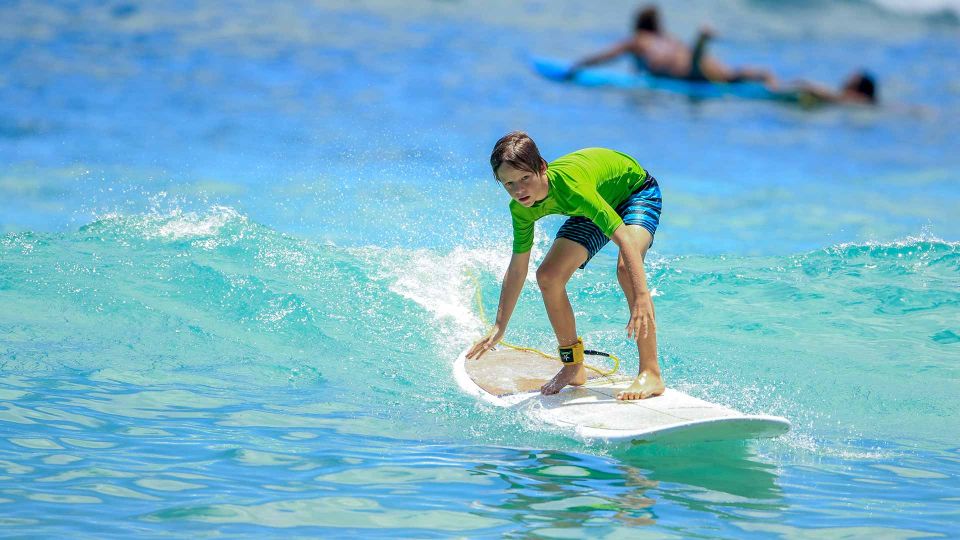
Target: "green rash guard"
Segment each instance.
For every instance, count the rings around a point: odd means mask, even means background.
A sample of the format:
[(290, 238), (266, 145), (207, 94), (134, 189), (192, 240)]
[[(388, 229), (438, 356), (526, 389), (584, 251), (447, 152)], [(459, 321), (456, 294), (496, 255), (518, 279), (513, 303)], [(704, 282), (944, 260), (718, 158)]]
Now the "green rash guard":
[(528, 208), (512, 199), (510, 205), (514, 234), (513, 253), (529, 252), (533, 244), (534, 222), (547, 215), (556, 214), (585, 217), (597, 225), (606, 236), (610, 237), (623, 222), (614, 208), (643, 186), (648, 173), (631, 157), (626, 154), (605, 148), (586, 148), (563, 156), (548, 164), (547, 173), (549, 188), (547, 197)]

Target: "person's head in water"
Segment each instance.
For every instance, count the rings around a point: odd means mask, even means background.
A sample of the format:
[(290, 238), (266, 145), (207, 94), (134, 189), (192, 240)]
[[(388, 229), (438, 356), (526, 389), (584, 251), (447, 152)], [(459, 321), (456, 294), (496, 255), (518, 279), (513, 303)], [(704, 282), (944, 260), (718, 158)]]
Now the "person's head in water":
[(635, 32), (645, 31), (657, 34), (661, 33), (659, 12), (656, 6), (651, 5), (645, 7), (638, 11), (635, 21)]
[(546, 198), (550, 190), (546, 175), (547, 163), (542, 157), (534, 141), (524, 131), (514, 131), (500, 138), (495, 145), (490, 157), (490, 164), (495, 177), (513, 199), (526, 207)]
[(876, 90), (876, 83), (874, 77), (870, 74), (864, 71), (859, 71), (849, 76), (843, 85), (842, 90), (844, 94), (856, 96), (870, 103), (876, 103), (877, 99)]

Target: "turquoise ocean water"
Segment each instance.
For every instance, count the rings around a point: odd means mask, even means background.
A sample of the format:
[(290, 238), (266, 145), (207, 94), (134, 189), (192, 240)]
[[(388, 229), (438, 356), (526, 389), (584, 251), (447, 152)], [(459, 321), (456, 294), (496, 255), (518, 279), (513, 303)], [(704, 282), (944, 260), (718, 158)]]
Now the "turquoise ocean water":
[[(728, 99), (693, 103), (675, 95), (576, 88), (540, 80), (528, 68), (530, 56), (576, 57), (621, 36), (635, 5), (614, 1), (599, 10), (575, 2), (259, 3), (16, 2), (0, 4), (0, 537), (100, 538), (157, 537), (532, 537), (555, 538), (823, 537), (950, 538), (960, 531), (960, 153), (959, 11), (949, 3), (744, 1), (665, 4), (665, 23), (682, 37), (709, 21), (721, 36), (715, 52), (731, 63), (769, 65), (785, 79), (805, 77), (835, 85), (854, 68), (867, 67), (879, 78), (883, 105), (876, 109), (812, 109)], [(661, 362), (669, 385), (742, 411), (787, 416), (795, 427), (783, 438), (748, 443), (634, 447), (580, 441), (515, 412), (483, 406), (457, 389), (449, 370), (456, 355), (484, 330), (474, 302), (474, 275), (491, 313), (511, 248), (506, 198), (485, 165), (493, 141), (516, 127), (529, 130), (549, 159), (583, 146), (609, 146), (635, 155), (661, 181), (665, 210), (647, 268), (657, 307)], [(592, 346), (618, 353), (633, 372), (637, 357), (623, 333), (625, 306), (614, 276), (615, 250), (607, 248), (569, 286), (581, 333)], [(550, 349), (553, 339), (535, 284), (528, 283), (507, 335), (514, 341)], [(534, 257), (543, 257), (560, 219), (538, 228)]]

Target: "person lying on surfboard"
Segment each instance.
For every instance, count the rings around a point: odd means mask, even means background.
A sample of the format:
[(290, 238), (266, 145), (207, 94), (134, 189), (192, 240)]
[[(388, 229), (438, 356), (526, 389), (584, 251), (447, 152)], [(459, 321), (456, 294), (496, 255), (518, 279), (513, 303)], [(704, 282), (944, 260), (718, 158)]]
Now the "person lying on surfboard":
[(490, 331), (467, 352), (466, 359), (477, 359), (501, 341), (526, 279), (534, 234), (534, 222), (547, 215), (560, 214), (570, 216), (558, 231), (555, 241), (536, 271), (536, 278), (543, 297), (548, 316), (558, 341), (559, 356), (564, 364), (556, 375), (540, 388), (543, 395), (555, 394), (568, 384), (582, 385), (587, 379), (583, 361), (583, 342), (578, 336), (574, 314), (566, 292), (566, 284), (577, 268), (583, 268), (610, 239), (620, 248), (616, 275), (627, 299), (630, 316), (626, 326), (627, 335), (637, 342), (640, 372), (630, 386), (617, 395), (620, 400), (642, 399), (662, 394), (665, 388), (658, 363), (654, 307), (644, 271), (644, 260), (657, 228), (661, 211), (661, 194), (657, 181), (629, 155), (605, 148), (586, 148), (563, 156), (548, 164), (542, 157), (534, 141), (524, 132), (514, 131), (497, 140), (489, 161), (495, 178), (511, 197), (510, 208), (514, 233), (513, 252), (502, 285), (496, 319)]
[(661, 27), (659, 12), (655, 6), (647, 6), (637, 13), (633, 35), (605, 50), (574, 63), (566, 75), (571, 79), (582, 68), (611, 61), (625, 54), (631, 54), (638, 68), (656, 76), (692, 81), (728, 83), (756, 81), (769, 85), (775, 85), (774, 76), (766, 70), (758, 68), (731, 68), (706, 53), (706, 45), (715, 34), (707, 27), (702, 28), (692, 48), (675, 37), (664, 32)]
[(796, 102), (806, 106), (829, 104), (850, 104), (873, 105), (877, 103), (875, 78), (864, 70), (851, 73), (837, 91), (820, 84), (801, 80), (782, 86), (774, 74), (765, 68), (754, 67), (730, 68), (707, 53), (707, 45), (715, 36), (713, 30), (706, 26), (701, 29), (692, 48), (662, 30), (658, 8), (649, 5), (638, 12), (633, 35), (605, 50), (576, 62), (567, 71), (566, 78), (571, 79), (583, 68), (611, 61), (625, 54), (631, 54), (638, 68), (656, 76), (695, 82), (734, 83), (753, 81), (760, 83), (775, 96), (785, 101)]

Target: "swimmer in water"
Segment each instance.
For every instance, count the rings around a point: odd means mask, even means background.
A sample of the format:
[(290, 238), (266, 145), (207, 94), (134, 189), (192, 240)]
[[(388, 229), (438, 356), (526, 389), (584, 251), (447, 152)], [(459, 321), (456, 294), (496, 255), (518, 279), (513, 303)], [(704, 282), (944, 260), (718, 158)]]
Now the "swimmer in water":
[(796, 101), (805, 106), (812, 106), (830, 104), (875, 105), (878, 101), (876, 80), (871, 74), (865, 71), (857, 71), (848, 76), (838, 90), (834, 90), (819, 83), (814, 83), (806, 81), (796, 81), (779, 89), (775, 86), (769, 89), (779, 97), (792, 101)]

